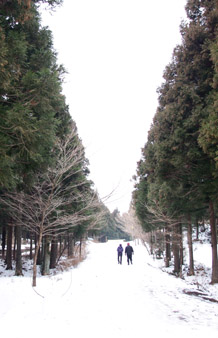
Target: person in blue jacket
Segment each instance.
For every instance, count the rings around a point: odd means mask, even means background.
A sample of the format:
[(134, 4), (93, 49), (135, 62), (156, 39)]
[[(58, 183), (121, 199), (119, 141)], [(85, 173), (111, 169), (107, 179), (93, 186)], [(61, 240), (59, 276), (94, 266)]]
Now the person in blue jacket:
[(129, 266), (129, 262), (131, 262), (132, 265), (132, 255), (134, 252), (132, 246), (131, 247), (129, 243), (128, 243), (125, 249), (125, 253), (127, 256), (127, 262)]
[(122, 244), (120, 244), (117, 249), (118, 255), (118, 264), (122, 264), (122, 259), (123, 249)]

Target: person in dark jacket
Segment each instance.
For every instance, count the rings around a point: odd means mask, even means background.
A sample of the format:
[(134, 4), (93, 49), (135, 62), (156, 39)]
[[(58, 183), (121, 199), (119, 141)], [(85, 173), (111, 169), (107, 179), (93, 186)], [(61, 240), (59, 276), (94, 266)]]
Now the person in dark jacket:
[(132, 265), (132, 255), (134, 252), (132, 246), (131, 247), (129, 243), (128, 243), (125, 249), (125, 253), (127, 256), (127, 262), (129, 266), (129, 262), (131, 262)]
[(118, 264), (122, 264), (122, 260), (123, 248), (121, 243), (117, 249), (118, 255)]

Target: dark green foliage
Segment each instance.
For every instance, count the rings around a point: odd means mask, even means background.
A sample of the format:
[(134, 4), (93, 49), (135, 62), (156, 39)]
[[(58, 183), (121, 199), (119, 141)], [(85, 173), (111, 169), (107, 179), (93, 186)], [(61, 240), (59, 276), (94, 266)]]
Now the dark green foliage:
[(141, 219), (147, 216), (141, 217), (143, 213), (143, 207), (152, 199), (158, 200), (161, 205), (167, 209), (177, 209), (179, 215), (196, 210), (201, 203), (208, 203), (209, 199), (217, 200), (217, 182), (214, 177), (217, 165), (217, 139), (218, 131), (216, 127), (217, 119), (217, 100), (215, 92), (217, 73), (217, 36), (216, 25), (218, 20), (215, 10), (215, 1), (199, 1), (188, 1), (186, 8), (190, 22), (181, 26), (183, 41), (182, 45), (175, 48), (172, 61), (166, 68), (164, 75), (165, 81), (159, 89), (159, 106), (149, 133), (148, 140), (143, 150), (143, 157), (138, 166), (138, 173), (139, 181), (136, 185), (136, 190), (134, 194), (137, 214)]
[(119, 217), (119, 212), (116, 208), (112, 213), (105, 207), (104, 206), (105, 211), (100, 230), (98, 232), (98, 236), (106, 236), (106, 238), (110, 240), (115, 239), (121, 239), (130, 240), (130, 236), (126, 233), (123, 230), (123, 224), (120, 222)]
[[(149, 231), (149, 223), (157, 229), (161, 227), (172, 226), (191, 217), (193, 220), (200, 217), (209, 218), (209, 205), (215, 205), (215, 214), (218, 210), (217, 177), (218, 133), (217, 76), (218, 14), (216, 1), (198, 0), (188, 0), (186, 7), (189, 22), (181, 24), (182, 44), (174, 49), (172, 60), (165, 70), (164, 75), (164, 82), (158, 90), (159, 94), (159, 105), (149, 132), (147, 142), (142, 151), (142, 158), (138, 165), (135, 189), (133, 196), (136, 212), (144, 228)], [(211, 217), (211, 224), (215, 224)], [(218, 276), (214, 280), (218, 280)]]
[(217, 92), (218, 86), (218, 36), (215, 41), (210, 44), (211, 56), (214, 66), (214, 73), (212, 86), (213, 88), (207, 98), (205, 109), (205, 117), (202, 122), (200, 131), (198, 141), (203, 150), (210, 158), (215, 163), (214, 170), (214, 176), (217, 177), (218, 175), (218, 132), (217, 134), (218, 126), (218, 90)]
[(44, 28), (40, 28), (40, 24), (38, 15), (34, 8), (31, 8), (32, 18), (22, 23), (17, 23), (13, 26), (7, 16), (1, 16), (0, 20), (1, 28), (1, 35), (4, 46), (2, 54), (2, 70), (0, 74), (2, 77), (0, 88), (0, 138), (1, 142), (0, 163), (0, 186), (7, 187), (23, 181), (24, 176), (30, 175), (39, 168), (46, 167), (50, 157), (50, 152), (55, 140), (55, 136), (58, 130), (63, 114), (65, 121), (67, 116), (69, 122), (69, 114), (61, 92), (61, 85), (62, 69), (56, 65), (56, 56), (52, 49), (52, 41), (50, 32)]
[(47, 4), (52, 7), (62, 4), (63, 0), (8, 0), (0, 0), (0, 12), (10, 21), (11, 25), (16, 25), (17, 21), (18, 22), (22, 23), (28, 20), (32, 17), (32, 7), (33, 7), (38, 4), (43, 3)]
[[(62, 91), (62, 84), (65, 72), (64, 67), (57, 64), (57, 56), (54, 50), (51, 32), (45, 27), (41, 27), (38, 5), (45, 3), (51, 6), (60, 5), (62, 0), (17, 0), (5, 1), (1, 0), (0, 5), (0, 146), (0, 189), (1, 207), (0, 211), (2, 230), (9, 232), (9, 222), (16, 227), (22, 225), (23, 229), (30, 231), (30, 236), (34, 235), (38, 253), (43, 254), (40, 245), (44, 236), (48, 247), (51, 239), (58, 235), (82, 238), (88, 230), (97, 225), (98, 215), (100, 211), (98, 199), (87, 177), (89, 173), (88, 164), (82, 143), (78, 135), (76, 125), (70, 116)], [(17, 260), (17, 274), (22, 274), (20, 256)], [(7, 253), (8, 267), (11, 268), (11, 252)], [(20, 255), (20, 241), (21, 231), (17, 231), (19, 247), (17, 251)], [(73, 130), (73, 138), (68, 137)]]

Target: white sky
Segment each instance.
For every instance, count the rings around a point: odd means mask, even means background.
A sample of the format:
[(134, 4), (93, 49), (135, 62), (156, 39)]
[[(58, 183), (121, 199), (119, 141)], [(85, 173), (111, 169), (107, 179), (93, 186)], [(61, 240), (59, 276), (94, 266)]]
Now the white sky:
[(132, 176), (136, 173), (137, 163), (141, 157), (141, 150), (147, 139), (147, 133), (149, 129), (158, 104), (156, 91), (163, 81), (162, 75), (166, 66), (171, 60), (173, 49), (181, 40), (179, 28), (182, 19), (186, 18), (184, 7), (187, 0), (64, 0), (63, 6), (57, 9), (52, 15), (47, 12), (43, 14), (43, 25), (48, 25), (53, 33), (54, 48), (58, 53), (58, 62), (63, 64), (68, 72), (63, 89), (72, 117), (77, 124), (79, 135), (86, 149), (86, 156), (89, 160), (91, 173), (90, 177), (94, 182), (97, 190), (102, 198), (116, 189), (110, 200), (105, 203), (112, 212), (116, 207), (122, 212), (128, 211), (133, 187)]

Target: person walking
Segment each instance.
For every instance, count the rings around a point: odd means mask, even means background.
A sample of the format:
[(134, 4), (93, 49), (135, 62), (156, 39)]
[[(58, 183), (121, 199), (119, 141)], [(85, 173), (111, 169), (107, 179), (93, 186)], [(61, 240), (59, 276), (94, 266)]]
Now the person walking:
[(118, 255), (118, 264), (122, 264), (122, 259), (123, 249), (122, 244), (120, 244), (117, 249)]
[(125, 249), (125, 255), (127, 255), (127, 262), (129, 266), (129, 262), (131, 262), (132, 265), (132, 255), (134, 252), (132, 246), (131, 247), (129, 243), (128, 243)]

